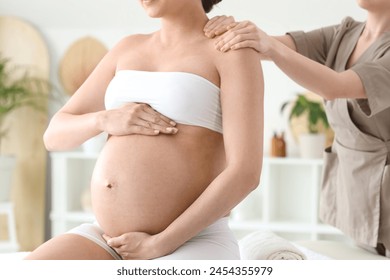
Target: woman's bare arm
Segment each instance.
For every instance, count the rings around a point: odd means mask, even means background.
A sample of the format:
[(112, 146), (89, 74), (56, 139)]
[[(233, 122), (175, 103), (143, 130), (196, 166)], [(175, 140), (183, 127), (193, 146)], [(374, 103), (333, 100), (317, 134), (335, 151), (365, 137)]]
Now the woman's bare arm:
[(220, 218), (226, 215), (253, 190), (258, 186), (262, 166), (263, 148), (263, 79), (261, 65), (254, 50), (246, 49), (236, 52), (232, 52), (224, 55), (223, 60), (218, 67), (221, 78), (221, 100), (223, 116), (223, 133), (227, 164), (223, 172), (215, 179), (195, 202), (165, 230), (160, 234), (170, 252), (194, 236), (200, 231)]
[(227, 162), (226, 167), (191, 206), (176, 219), (161, 233), (154, 235), (138, 232), (127, 233), (117, 237), (104, 236), (108, 244), (112, 247), (126, 259), (150, 259), (169, 254), (179, 247), (209, 225), (227, 214), (254, 189), (258, 186), (262, 167), (263, 149), (263, 100), (264, 88), (262, 70), (260, 62), (257, 58), (257, 53), (250, 49), (239, 50), (222, 55), (218, 68), (221, 78), (221, 100), (223, 116), (223, 135)]

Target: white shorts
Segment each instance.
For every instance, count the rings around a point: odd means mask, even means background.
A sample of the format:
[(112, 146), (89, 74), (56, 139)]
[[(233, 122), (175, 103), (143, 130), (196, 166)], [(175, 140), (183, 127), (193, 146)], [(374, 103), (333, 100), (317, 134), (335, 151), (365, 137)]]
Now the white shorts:
[[(225, 217), (220, 219), (200, 232), (198, 235), (186, 242), (173, 253), (164, 257), (156, 258), (156, 260), (229, 260), (227, 259), (236, 260), (240, 259), (239, 247), (237, 241), (228, 225), (229, 217)], [(102, 236), (103, 232), (97, 223), (85, 223), (67, 232), (70, 233), (77, 234), (86, 238), (94, 242), (112, 255), (114, 259), (121, 260), (121, 256), (117, 254), (115, 250), (108, 245)]]

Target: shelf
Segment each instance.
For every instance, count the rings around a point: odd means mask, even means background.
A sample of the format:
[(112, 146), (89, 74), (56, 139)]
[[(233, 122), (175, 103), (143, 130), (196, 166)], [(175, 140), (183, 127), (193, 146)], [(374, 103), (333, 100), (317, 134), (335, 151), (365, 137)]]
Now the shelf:
[(322, 166), (323, 164), (323, 159), (310, 159), (302, 158), (284, 157), (286, 158), (278, 157), (266, 157), (263, 159), (264, 163), (268, 164), (277, 165), (301, 165), (318, 166)]
[(20, 249), (19, 248), (18, 244), (10, 242), (6, 242), (0, 241), (0, 252), (3, 253), (12, 252), (16, 252)]
[(271, 222), (265, 223), (261, 221), (236, 221), (232, 220), (228, 222), (232, 229), (237, 230), (246, 231), (265, 230), (269, 230), (279, 232), (304, 233), (310, 232), (314, 233), (323, 234), (341, 234), (341, 232), (337, 229), (327, 225), (320, 224), (302, 223), (298, 223), (295, 221), (275, 222)]

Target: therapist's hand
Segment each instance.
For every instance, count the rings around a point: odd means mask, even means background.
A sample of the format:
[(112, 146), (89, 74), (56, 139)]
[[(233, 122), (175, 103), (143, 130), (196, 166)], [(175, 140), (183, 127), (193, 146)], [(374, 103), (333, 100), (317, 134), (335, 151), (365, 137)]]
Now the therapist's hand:
[[(253, 23), (249, 21), (235, 22), (225, 16), (220, 16), (216, 19), (212, 18), (209, 23), (205, 27), (205, 34), (212, 38), (216, 36), (210, 36), (210, 34), (217, 34), (216, 42), (215, 43), (217, 49), (223, 52), (245, 48), (251, 48), (257, 51), (263, 56), (268, 56), (269, 52), (272, 47), (272, 38), (259, 28)], [(223, 32), (220, 30), (226, 30)]]
[(141, 103), (128, 103), (115, 109), (104, 111), (103, 110), (99, 121), (101, 129), (111, 135), (120, 136), (134, 134), (150, 135), (169, 134), (176, 134), (179, 130), (175, 127), (176, 123), (153, 109), (149, 105)]
[(204, 32), (207, 37), (212, 38), (213, 38), (226, 32), (227, 31), (229, 26), (234, 26), (236, 23), (234, 17), (230, 16), (226, 16), (222, 15), (223, 16), (216, 16), (209, 20), (205, 26), (204, 28)]
[(131, 233), (126, 233), (118, 237), (111, 237), (107, 235), (103, 234), (103, 238), (106, 240), (107, 244), (111, 247), (125, 260), (147, 260), (157, 258), (167, 254), (169, 252), (164, 252), (161, 245), (160, 247), (161, 242), (159, 242), (159, 235), (150, 235), (146, 233), (140, 232), (129, 232)]

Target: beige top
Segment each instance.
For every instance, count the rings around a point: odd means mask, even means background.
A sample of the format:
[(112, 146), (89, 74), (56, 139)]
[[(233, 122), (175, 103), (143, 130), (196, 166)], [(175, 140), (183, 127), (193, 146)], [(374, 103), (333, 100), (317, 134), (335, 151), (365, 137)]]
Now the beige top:
[[(358, 74), (363, 83), (368, 99), (360, 99), (348, 100), (350, 114), (353, 121), (361, 131), (384, 140), (390, 140), (390, 32), (387, 32), (378, 40), (371, 45), (351, 68), (354, 71)], [(293, 37), (296, 44), (298, 52), (339, 72), (347, 70), (347, 62), (353, 51), (366, 23), (357, 22), (348, 16), (340, 25), (327, 27), (305, 33), (300, 31), (288, 33)]]
[[(333, 145), (324, 154), (325, 161), (323, 182), (321, 192), (321, 203), (320, 216), (322, 220), (339, 228), (358, 242), (375, 247), (377, 243), (384, 243), (386, 247), (390, 249), (390, 170), (389, 166), (390, 136), (390, 32), (386, 32), (366, 50), (351, 69), (358, 74), (365, 88), (367, 99), (337, 99), (333, 101), (326, 101), (326, 108), (329, 122), (335, 132), (335, 139)], [(364, 28), (365, 23), (357, 22), (348, 17), (338, 25), (323, 28), (305, 33), (301, 31), (288, 33), (295, 41), (298, 52), (337, 71), (341, 72), (346, 70), (348, 60), (353, 51)]]

